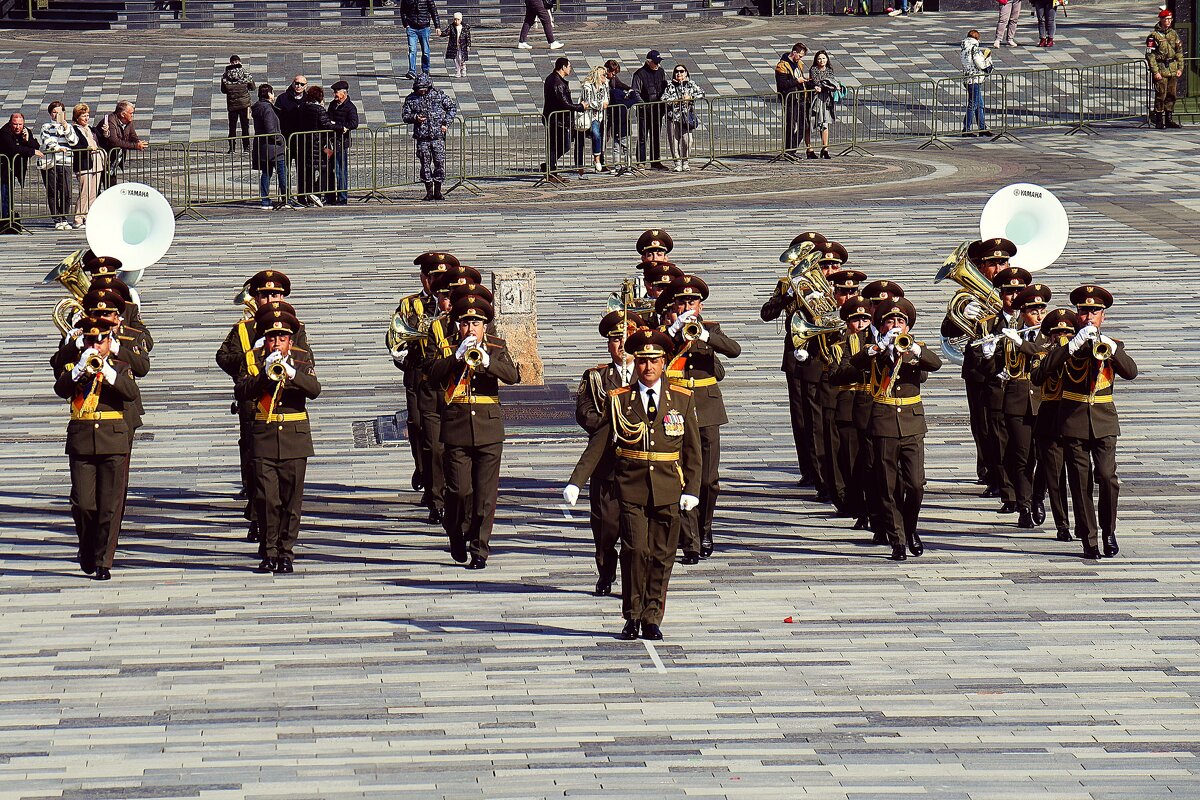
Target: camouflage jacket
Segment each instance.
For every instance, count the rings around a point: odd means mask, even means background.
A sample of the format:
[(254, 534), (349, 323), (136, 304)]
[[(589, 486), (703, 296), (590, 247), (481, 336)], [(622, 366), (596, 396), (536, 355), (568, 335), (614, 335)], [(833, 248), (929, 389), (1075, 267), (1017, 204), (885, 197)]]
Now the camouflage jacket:
[(1158, 73), (1164, 77), (1171, 77), (1182, 71), (1184, 59), (1183, 47), (1178, 32), (1173, 28), (1163, 28), (1160, 24), (1156, 26), (1146, 40), (1147, 50), (1146, 60), (1151, 73)]

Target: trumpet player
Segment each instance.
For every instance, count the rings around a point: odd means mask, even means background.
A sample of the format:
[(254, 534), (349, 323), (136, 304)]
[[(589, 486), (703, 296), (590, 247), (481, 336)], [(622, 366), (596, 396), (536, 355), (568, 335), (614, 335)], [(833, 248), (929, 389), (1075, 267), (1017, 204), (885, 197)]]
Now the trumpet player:
[[(1058, 426), (1058, 412), (1062, 397), (1062, 381), (1060, 373), (1046, 374), (1044, 357), (1035, 361), (1031, 375), (1034, 384), (1039, 387), (1041, 400), (1033, 432), (1037, 466), (1035, 485), (1040, 484), (1042, 491), (1048, 498), (1057, 539), (1064, 542), (1071, 542), (1072, 534), (1068, 515), (1067, 486), (1062, 438)], [(1047, 314), (1041, 324), (1041, 331), (1046, 340), (1046, 349), (1065, 346), (1081, 328), (1077, 315), (1069, 309), (1059, 308)]]
[(1035, 388), (1030, 372), (1043, 356), (1046, 341), (1039, 330), (1053, 292), (1043, 284), (1031, 284), (1018, 293), (1011, 304), (1019, 311), (1014, 326), (1003, 327), (992, 338), (993, 355), (990, 370), (999, 378), (1002, 388), (1001, 408), (1007, 441), (1003, 466), (1015, 493), (1018, 515), (1018, 528), (1031, 529), (1045, 522), (1044, 498), (1035, 490), (1036, 457), (1033, 445), (1035, 423), (1041, 404), (1041, 388)]
[(875, 470), (882, 483), (879, 499), (879, 522), (892, 547), (891, 560), (906, 561), (905, 547), (915, 556), (923, 554), (923, 546), (917, 530), (925, 483), (924, 460), (924, 436), (927, 431), (920, 390), (929, 373), (940, 368), (941, 360), (932, 350), (913, 338), (910, 331), (917, 318), (916, 309), (907, 299), (880, 302), (873, 312), (873, 321), (880, 334), (880, 339), (850, 358), (850, 364), (869, 376), (874, 394), (869, 430), (873, 445)]
[(139, 391), (128, 364), (112, 354), (112, 322), (93, 316), (86, 316), (77, 322), (83, 347), (76, 362), (62, 364), (56, 376), (55, 393), (70, 403), (70, 421), (67, 426), (66, 453), (69, 457), (72, 486), (70, 501), (79, 545), (78, 558), (83, 571), (101, 581), (110, 580), (114, 548), (109, 545), (114, 532), (114, 523), (124, 495), (125, 465), (129, 455), (132, 436), (129, 426), (128, 410), (139, 399)]
[(1031, 273), (1021, 268), (1008, 266), (994, 272), (992, 284), (1000, 299), (1002, 306), (1001, 312), (989, 323), (981, 327), (985, 334), (973, 344), (979, 348), (976, 362), (976, 373), (983, 386), (983, 398), (988, 411), (989, 430), (992, 452), (996, 465), (995, 476), (1002, 505), (998, 513), (1009, 514), (1016, 512), (1018, 507), (1016, 489), (1005, 466), (1009, 450), (1009, 433), (1004, 417), (1004, 379), (1000, 370), (994, 369), (994, 358), (1000, 339), (994, 335), (1004, 328), (1018, 329), (1020, 313), (1015, 299), (1032, 281)]
[(254, 418), (251, 432), (255, 471), (255, 513), (262, 539), (262, 560), (255, 571), (262, 573), (289, 574), (293, 572), (294, 550), (299, 534), (307, 459), (314, 454), (307, 402), (318, 397), (321, 390), (311, 354), (294, 343), (302, 324), (280, 303), (266, 306), (257, 312), (255, 334), (263, 343), (253, 348), (251, 355), (253, 360), (238, 380), (236, 391), (237, 401), (253, 406)]
[[(98, 256), (89, 248), (81, 254), (81, 267), (91, 275), (91, 288), (110, 288), (122, 293), (126, 302), (126, 308), (123, 317), (123, 326), (141, 337), (148, 353), (153, 347), (153, 338), (140, 315), (140, 307), (129, 288), (121, 279), (119, 274), (124, 264), (118, 259), (111, 256)], [(111, 281), (119, 282), (120, 286), (114, 286)]]
[[(236, 399), (236, 385), (254, 367), (255, 351), (262, 348), (265, 342), (257, 332), (257, 314), (267, 306), (295, 315), (293, 307), (283, 300), (291, 293), (291, 282), (287, 275), (277, 270), (262, 270), (250, 277), (245, 283), (236, 300), (243, 304), (243, 318), (232, 327), (216, 353), (215, 362), (233, 380), (235, 396), (229, 412), (238, 416), (239, 424), (238, 446), (242, 487), (240, 495), (245, 499), (243, 514), (248, 524), (247, 540), (253, 542), (261, 541), (261, 520), (256, 518), (257, 502), (257, 476), (253, 446), (255, 437), (253, 431), (256, 413), (254, 397), (241, 401)], [(301, 324), (294, 333), (293, 344), (313, 358), (305, 329)]]
[[(440, 522), (441, 505), (432, 501), (432, 481), (428, 464), (430, 447), (426, 439), (419, 396), (423, 375), (421, 368), (429, 342), (427, 337), (413, 341), (389, 342), (389, 351), (395, 366), (402, 372), (407, 414), (406, 428), (414, 466), (410, 481), (413, 491), (422, 491), (421, 505), (429, 509), (431, 523)], [(440, 314), (439, 300), (432, 287), (435, 276), (445, 273), (450, 266), (459, 266), (459, 260), (450, 253), (428, 251), (417, 256), (412, 263), (419, 268), (421, 288), (419, 292), (405, 296), (400, 301), (394, 313), (402, 318), (409, 327), (416, 330), (422, 330), (428, 320)]]
[(838, 427), (838, 457), (839, 469), (844, 481), (843, 502), (847, 515), (855, 519), (854, 529), (863, 530), (867, 528), (876, 488), (871, 474), (872, 456), (868, 429), (873, 405), (870, 384), (862, 380), (862, 372), (851, 365), (851, 359), (871, 344), (872, 311), (869, 304), (856, 294), (842, 303), (838, 313), (848, 328), (840, 345), (840, 361), (830, 377), (837, 390), (836, 423)]
[(681, 547), (684, 553), (682, 563), (690, 565), (710, 556), (714, 549), (712, 523), (715, 506), (719, 494), (720, 428), (728, 422), (719, 383), (723, 373), (719, 357), (736, 358), (741, 354), (741, 346), (721, 330), (719, 323), (702, 318), (704, 301), (709, 297), (709, 286), (696, 275), (684, 275), (673, 282), (668, 289), (676, 318), (665, 328), (674, 343), (674, 354), (667, 365), (666, 378), (671, 385), (689, 389), (693, 394), (699, 425), (702, 461), (698, 508), (682, 514)]
[[(645, 327), (644, 321), (639, 315), (620, 310), (607, 313), (599, 322), (599, 334), (606, 339), (609, 361), (586, 370), (581, 378), (576, 397), (576, 421), (591, 438), (609, 436), (608, 397), (612, 391), (629, 385), (633, 379), (634, 359), (625, 349), (625, 341), (640, 328)], [(596, 596), (610, 596), (618, 565), (617, 543), (620, 533), (620, 507), (615, 480), (616, 455), (607, 449), (590, 474), (589, 521), (593, 535), (598, 576), (595, 591)]]
[[(1120, 433), (1117, 411), (1113, 400), (1115, 377), (1133, 381), (1137, 375), (1137, 367), (1121, 342), (1100, 332), (1108, 310), (1113, 304), (1113, 295), (1102, 287), (1091, 284), (1077, 287), (1070, 295), (1082, 327), (1064, 346), (1052, 348), (1043, 361), (1043, 369), (1047, 375), (1058, 375), (1063, 383), (1057, 421), (1062, 438), (1076, 532), (1083, 540), (1084, 558), (1092, 559), (1103, 557), (1115, 557), (1119, 551), (1116, 534), (1119, 481), (1116, 469), (1116, 440)], [(1099, 484), (1098, 509), (1093, 503), (1093, 483)]]
[[(775, 290), (761, 308), (759, 317), (765, 322), (774, 321), (787, 311), (781, 368), (786, 378), (789, 413), (800, 475), (799, 486), (818, 486), (818, 470), (814, 458), (814, 420), (820, 415), (816, 393), (820, 367), (814, 362), (798, 362), (795, 356), (791, 335), (792, 319), (798, 311), (798, 304), (789, 281), (785, 277), (777, 283)], [(797, 235), (790, 243), (786, 256), (805, 243), (810, 243), (815, 247), (827, 243), (827, 238), (814, 230)]]
[[(822, 334), (809, 340), (807, 349), (796, 353), (798, 358), (802, 352), (811, 354), (820, 360), (821, 372), (818, 387), (818, 398), (821, 415), (819, 421), (822, 460), (821, 465), (822, 484), (826, 487), (825, 499), (834, 505), (840, 516), (847, 516), (845, 478), (839, 461), (840, 431), (838, 420), (839, 401), (850, 401), (850, 394), (843, 394), (841, 384), (834, 380), (834, 373), (838, 370), (846, 343), (846, 327), (842, 328), (833, 333)], [(830, 270), (826, 276), (832, 290), (834, 302), (838, 310), (851, 297), (856, 295), (859, 285), (866, 276), (861, 271), (837, 269), (846, 259), (846, 249), (836, 242), (830, 242), (823, 249), (822, 271)]]
[(445, 405), (442, 417), (441, 441), (444, 446), (446, 517), (444, 524), (449, 537), (452, 557), (462, 564), (470, 554), (468, 569), (484, 569), (490, 553), (490, 540), (494, 522), (504, 437), (504, 415), (498, 396), (499, 383), (516, 384), (520, 379), (519, 369), (513, 362), (503, 339), (487, 333), (486, 327), (495, 318), (492, 305), (476, 295), (467, 295), (453, 306), (450, 317), (457, 329), (443, 353), (432, 357), (426, 369), (429, 378), (444, 388)]

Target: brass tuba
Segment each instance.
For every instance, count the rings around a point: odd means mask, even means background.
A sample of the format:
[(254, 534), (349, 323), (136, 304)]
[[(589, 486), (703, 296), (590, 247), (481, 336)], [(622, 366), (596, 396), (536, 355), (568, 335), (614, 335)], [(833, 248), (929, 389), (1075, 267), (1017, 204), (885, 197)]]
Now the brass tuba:
[(48, 284), (56, 280), (66, 288), (70, 296), (59, 301), (52, 310), (52, 321), (64, 336), (74, 327), (74, 323), (83, 311), (81, 301), (90, 288), (91, 283), (90, 278), (82, 267), (82, 250), (77, 250), (69, 255), (44, 278), (42, 284)]
[[(981, 335), (987, 324), (1002, 311), (1003, 306), (999, 296), (991, 284), (970, 261), (967, 255), (970, 242), (963, 241), (945, 261), (933, 280), (936, 284), (948, 278), (959, 284), (963, 288), (953, 295), (947, 306), (947, 317), (958, 327), (965, 332), (963, 336), (942, 339), (943, 349), (952, 362), (962, 363), (965, 347), (973, 339)], [(979, 320), (971, 320), (966, 315), (966, 306), (975, 301), (985, 309)]]
[(819, 327), (843, 328), (844, 324), (838, 314), (838, 308), (833, 289), (821, 270), (819, 263), (821, 252), (810, 242), (803, 242), (780, 255), (780, 260), (790, 263), (788, 274), (778, 282), (777, 291), (786, 291), (785, 287), (792, 289), (792, 299), (789, 305), (789, 312), (803, 314), (813, 324)]

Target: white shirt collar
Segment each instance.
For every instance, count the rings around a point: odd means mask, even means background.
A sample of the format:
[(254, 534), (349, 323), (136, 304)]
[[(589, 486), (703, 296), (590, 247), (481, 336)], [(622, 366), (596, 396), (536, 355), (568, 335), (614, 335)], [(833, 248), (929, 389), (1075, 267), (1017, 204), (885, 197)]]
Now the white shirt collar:
[(647, 409), (647, 394), (648, 390), (654, 390), (655, 406), (660, 408), (663, 400), (661, 391), (663, 383), (661, 377), (654, 385), (647, 387), (639, 380), (636, 384), (644, 409)]
[(618, 373), (621, 376), (623, 385), (628, 385), (632, 379), (633, 364), (624, 364), (614, 361), (613, 360), (612, 366)]

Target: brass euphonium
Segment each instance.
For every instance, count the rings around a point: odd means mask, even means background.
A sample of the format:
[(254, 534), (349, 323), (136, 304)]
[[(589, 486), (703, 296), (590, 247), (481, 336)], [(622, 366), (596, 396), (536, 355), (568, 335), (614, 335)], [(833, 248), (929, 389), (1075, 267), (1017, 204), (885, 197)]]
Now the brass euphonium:
[(412, 326), (405, 315), (398, 309), (393, 315), (385, 337), (385, 343), (390, 352), (427, 338), (434, 317), (421, 317), (416, 327)]
[[(964, 332), (963, 336), (943, 339), (943, 348), (950, 348), (957, 357), (951, 359), (958, 363), (962, 363), (963, 352), (968, 342), (982, 334), (987, 324), (999, 314), (1003, 308), (1001, 300), (989, 281), (971, 263), (967, 255), (970, 242), (962, 242), (945, 261), (933, 280), (937, 283), (948, 278), (959, 284), (963, 288), (953, 296), (947, 305), (947, 317)], [(983, 307), (984, 312), (977, 321), (966, 316), (966, 309), (973, 301)]]
[(234, 305), (240, 305), (243, 310), (243, 316), (244, 320), (253, 320), (256, 314), (258, 307), (253, 296), (249, 290), (249, 281), (247, 281), (239, 292), (234, 297)]
[(840, 332), (845, 324), (839, 320), (839, 325), (815, 325), (806, 320), (803, 315), (796, 315), (791, 319), (790, 328), (791, 340), (794, 348), (798, 348), (806, 344), (809, 340), (822, 335)]
[(67, 289), (71, 296), (58, 301), (52, 312), (52, 321), (64, 336), (74, 327), (75, 320), (83, 312), (81, 301), (90, 288), (91, 283), (89, 275), (82, 269), (82, 250), (77, 250), (69, 255), (44, 278), (42, 284), (48, 284), (56, 280)]
[[(812, 323), (820, 327), (844, 328), (844, 323), (838, 315), (838, 307), (832, 286), (822, 272), (819, 262), (821, 253), (812, 247), (796, 262), (792, 264), (788, 275), (785, 279), (793, 294), (789, 310), (803, 314)], [(805, 242), (783, 254), (785, 256), (812, 243)]]
[(652, 312), (655, 307), (655, 299), (645, 294), (644, 284), (640, 276), (632, 276), (623, 280), (620, 289), (610, 294), (606, 304), (607, 312), (618, 311), (624, 311), (636, 313)]

